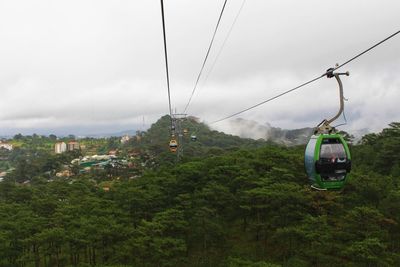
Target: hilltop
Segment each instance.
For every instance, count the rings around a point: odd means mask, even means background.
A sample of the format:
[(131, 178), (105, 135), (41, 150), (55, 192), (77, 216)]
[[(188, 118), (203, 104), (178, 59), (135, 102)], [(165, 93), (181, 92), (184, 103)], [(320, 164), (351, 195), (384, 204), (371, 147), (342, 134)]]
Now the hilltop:
[[(308, 140), (312, 133), (312, 129), (308, 128), (293, 130), (283, 130), (279, 128), (259, 125), (256, 122), (239, 119), (232, 121), (232, 125), (238, 130), (233, 134), (229, 134), (212, 129), (197, 118), (193, 117), (189, 117), (182, 122), (182, 129), (188, 129), (188, 134), (180, 139), (180, 145), (184, 147), (184, 155), (187, 157), (213, 155), (243, 148), (259, 148), (265, 146), (285, 146), (304, 145)], [(131, 147), (138, 147), (144, 150), (150, 151), (151, 154), (172, 157), (168, 149), (168, 145), (171, 138), (170, 125), (170, 117), (166, 114), (156, 122), (146, 131), (141, 133), (140, 142), (131, 143)], [(257, 139), (251, 138), (249, 132), (256, 132), (264, 134)], [(190, 136), (195, 135), (198, 139), (192, 142)], [(168, 155), (162, 153), (168, 151)], [(246, 129), (246, 133), (243, 129)]]

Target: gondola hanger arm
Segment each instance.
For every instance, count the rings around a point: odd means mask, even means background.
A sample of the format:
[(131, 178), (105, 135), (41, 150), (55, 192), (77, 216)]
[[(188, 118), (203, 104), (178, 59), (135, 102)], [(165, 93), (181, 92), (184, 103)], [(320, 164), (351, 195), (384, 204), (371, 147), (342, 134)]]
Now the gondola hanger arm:
[(344, 102), (343, 85), (340, 76), (343, 75), (349, 76), (350, 74), (347, 70), (347, 72), (338, 73), (340, 72), (334, 72), (335, 68), (331, 68), (327, 70), (326, 74), (327, 78), (331, 78), (335, 77), (338, 83), (339, 89), (339, 95), (340, 105), (338, 113), (333, 117), (330, 119), (324, 119), (317, 127), (315, 133), (321, 133), (319, 134), (327, 133), (331, 133), (335, 131), (333, 127), (330, 124), (338, 118), (339, 118), (342, 113), (343, 113), (344, 107)]

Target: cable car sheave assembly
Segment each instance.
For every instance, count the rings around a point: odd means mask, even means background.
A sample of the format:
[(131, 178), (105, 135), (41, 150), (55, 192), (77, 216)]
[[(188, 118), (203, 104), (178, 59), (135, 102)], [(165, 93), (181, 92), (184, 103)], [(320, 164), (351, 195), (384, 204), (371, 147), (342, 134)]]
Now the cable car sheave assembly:
[[(172, 114), (171, 133), (171, 137), (170, 141), (169, 146), (170, 151), (174, 153), (177, 152), (177, 157), (178, 159), (182, 156), (183, 152), (183, 144), (184, 138), (188, 137), (189, 133), (189, 129), (184, 125), (186, 127), (183, 127), (182, 123), (188, 120), (187, 115), (188, 114)], [(191, 137), (191, 141), (195, 141), (198, 138), (192, 134)], [(193, 139), (194, 136), (194, 140)]]
[(169, 147), (170, 151), (174, 153), (177, 152), (178, 148), (178, 140), (177, 142), (176, 137), (178, 134), (178, 139), (179, 137), (179, 133), (177, 134), (177, 121), (174, 115), (171, 119), (171, 139), (169, 143)]
[[(172, 120), (171, 133), (171, 137), (170, 141), (169, 146), (170, 151), (174, 153), (177, 152), (181, 154), (182, 154), (182, 146), (184, 138), (188, 138), (190, 128), (195, 128), (193, 124), (190, 119), (191, 118), (187, 118), (187, 114), (173, 114)], [(190, 140), (192, 141), (196, 141), (197, 137), (196, 133), (197, 131), (197, 127), (192, 133), (190, 136)], [(187, 125), (183, 125), (186, 127), (182, 127), (182, 123), (187, 121), (189, 122), (191, 126), (187, 127)], [(179, 159), (179, 155), (177, 155), (178, 157)]]
[(325, 119), (317, 126), (306, 147), (304, 160), (306, 172), (311, 183), (312, 188), (320, 190), (337, 190), (343, 188), (348, 174), (351, 170), (351, 158), (350, 151), (346, 142), (342, 136), (336, 132), (335, 128), (331, 126), (331, 123), (337, 119), (343, 113), (344, 107), (343, 85), (340, 78), (341, 75), (349, 76), (349, 72), (343, 73), (334, 73), (334, 68), (327, 70), (327, 77), (331, 78), (335, 77), (339, 85), (340, 101), (340, 107), (338, 113), (329, 120)]

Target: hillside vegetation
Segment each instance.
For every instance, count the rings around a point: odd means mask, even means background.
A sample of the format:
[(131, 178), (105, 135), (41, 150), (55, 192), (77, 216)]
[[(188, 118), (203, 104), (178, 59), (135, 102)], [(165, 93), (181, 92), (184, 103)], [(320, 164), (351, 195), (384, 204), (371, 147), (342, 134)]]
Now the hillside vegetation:
[[(109, 191), (103, 190), (95, 173), (79, 175), (69, 179), (62, 178), (44, 179), (39, 169), (32, 176), (30, 186), (17, 184), (9, 177), (0, 183), (0, 266), (199, 266), (241, 267), (246, 266), (400, 266), (400, 123), (394, 123), (380, 133), (364, 136), (361, 144), (352, 147), (354, 168), (349, 182), (342, 192), (320, 192), (311, 190), (304, 172), (303, 161), (304, 146), (283, 147), (262, 141), (246, 140), (209, 131), (200, 124), (197, 134), (198, 141), (186, 144), (187, 150), (181, 162), (176, 163), (171, 155), (166, 153), (168, 140), (168, 119), (163, 118), (146, 133), (140, 142), (131, 142), (128, 149), (149, 150), (155, 157), (157, 167), (147, 168), (140, 177), (129, 179), (123, 175), (115, 179)], [(16, 166), (15, 174), (21, 171), (22, 166)]]

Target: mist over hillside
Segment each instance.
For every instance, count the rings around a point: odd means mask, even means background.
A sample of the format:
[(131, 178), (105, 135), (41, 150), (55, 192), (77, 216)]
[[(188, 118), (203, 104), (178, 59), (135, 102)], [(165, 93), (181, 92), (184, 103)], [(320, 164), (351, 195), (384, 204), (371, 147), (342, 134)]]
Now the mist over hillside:
[[(215, 130), (225, 134), (237, 136), (241, 138), (257, 140), (261, 139), (284, 145), (297, 145), (306, 143), (312, 134), (313, 128), (289, 129), (282, 129), (278, 127), (272, 127), (269, 123), (261, 124), (255, 121), (238, 118), (236, 119), (221, 123), (221, 125), (209, 126), (211, 130)], [(105, 137), (129, 135), (135, 135), (137, 130), (127, 130), (125, 131), (104, 133), (100, 134), (91, 134), (85, 135), (88, 137), (100, 138)], [(193, 122), (190, 126), (197, 125), (201, 120), (195, 117), (189, 117), (187, 118)]]
[(313, 131), (313, 128), (289, 129), (283, 129), (276, 127), (271, 126), (269, 123), (261, 124), (255, 121), (238, 118), (236, 119), (222, 122), (218, 125), (213, 126), (214, 129), (220, 131), (241, 137), (241, 138), (262, 139), (273, 142), (286, 145), (297, 145), (302, 144), (306, 144)]
[[(306, 144), (313, 132), (313, 128), (309, 127), (296, 129), (283, 129), (278, 127), (274, 127), (268, 122), (261, 124), (256, 121), (239, 118), (226, 121), (213, 125), (209, 125), (210, 129), (223, 133), (240, 137), (241, 138), (257, 140), (261, 139), (279, 144), (290, 146), (297, 145)], [(61, 131), (56, 131), (48, 129), (43, 129), (39, 131), (34, 129), (22, 131), (18, 131), (15, 133), (21, 132), (25, 135), (30, 135), (35, 133), (41, 135), (55, 134), (60, 137), (64, 137), (72, 134), (80, 138), (90, 137), (95, 138), (119, 137), (126, 135), (134, 136), (138, 130), (143, 131), (147, 131), (151, 128), (144, 130), (145, 126), (133, 125), (132, 129), (121, 130), (117, 129), (98, 133), (85, 129), (78, 128), (74, 130), (70, 129)], [(370, 133), (370, 129), (365, 128), (349, 133), (354, 136), (354, 141), (358, 142), (363, 135)], [(187, 118), (195, 124), (199, 124), (201, 122), (201, 118), (190, 116)], [(11, 139), (14, 135), (8, 134), (10, 135), (1, 135), (0, 138)], [(154, 124), (158, 122), (157, 120)]]

